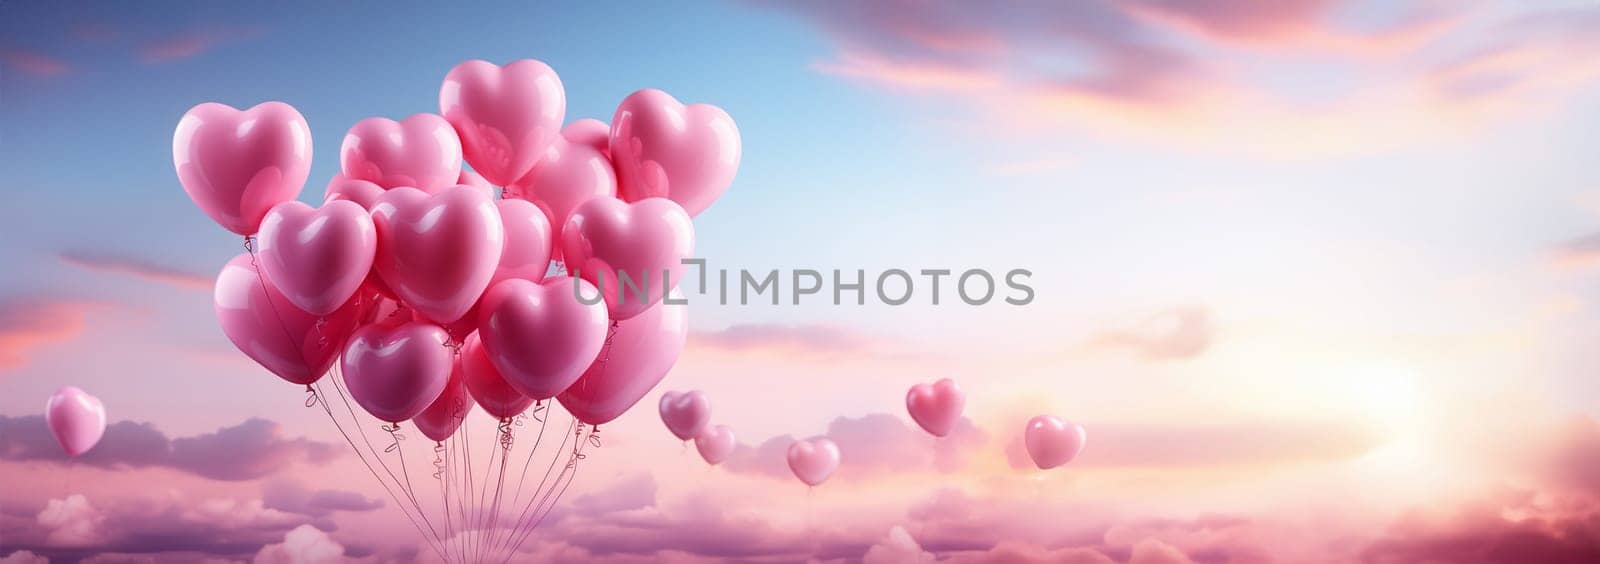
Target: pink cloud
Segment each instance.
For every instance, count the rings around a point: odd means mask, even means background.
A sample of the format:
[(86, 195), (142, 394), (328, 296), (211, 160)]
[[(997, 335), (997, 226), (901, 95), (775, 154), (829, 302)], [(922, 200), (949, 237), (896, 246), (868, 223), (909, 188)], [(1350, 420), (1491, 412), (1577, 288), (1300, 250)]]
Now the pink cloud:
[(733, 353), (779, 351), (826, 357), (867, 355), (882, 352), (879, 340), (844, 327), (824, 325), (738, 324), (718, 331), (696, 331), (689, 340), (689, 346), (699, 349)]
[(0, 49), (0, 63), (17, 71), (37, 76), (57, 76), (71, 72), (71, 66), (64, 61), (45, 54), (17, 49)]
[[(896, 416), (884, 413), (874, 413), (857, 418), (841, 417), (833, 419), (824, 435), (837, 444), (841, 452), (841, 463), (836, 475), (840, 479), (870, 479), (887, 475), (915, 472), (955, 472), (965, 467), (971, 456), (987, 442), (987, 434), (976, 427), (970, 419), (963, 418), (949, 436), (936, 441), (929, 435)], [(755, 446), (739, 445), (724, 466), (731, 471), (761, 474), (786, 480), (793, 479), (786, 462), (786, 450), (795, 440), (793, 436), (784, 435), (770, 438)]]
[(86, 300), (45, 298), (14, 299), (0, 302), (0, 370), (12, 369), (25, 364), (29, 351), (47, 344), (67, 341), (83, 333), (87, 313), (100, 307), (98, 303)]
[[(1240, 465), (1264, 465), (1354, 459), (1380, 445), (1380, 437), (1374, 429), (1343, 421), (1291, 421), (1275, 420), (1183, 425), (1084, 424), (1088, 437), (1084, 451), (1070, 464), (1077, 467), (1194, 467)], [(1011, 467), (1018, 469), (1032, 468), (1018, 432), (1006, 443), (1006, 456)]]
[(194, 30), (146, 43), (139, 48), (141, 59), (147, 63), (164, 63), (196, 57), (211, 51), (227, 43), (254, 39), (264, 34), (263, 30), (252, 28), (213, 28)]
[(182, 288), (209, 291), (214, 283), (212, 277), (157, 263), (141, 257), (127, 256), (105, 253), (81, 251), (64, 251), (57, 254), (60, 261), (73, 266), (97, 272), (125, 275)]
[(42, 415), (11, 417), (0, 415), (0, 460), (21, 462), (30, 461), (83, 464), (109, 468), (165, 467), (216, 480), (230, 481), (253, 480), (277, 473), (297, 464), (324, 464), (345, 453), (343, 446), (302, 438), (286, 438), (279, 424), (255, 417), (236, 425), (189, 437), (169, 438), (150, 424), (122, 421), (111, 424), (95, 448), (77, 458), (68, 459), (50, 434)]
[(1186, 360), (1198, 357), (1208, 349), (1215, 337), (1216, 332), (1210, 311), (1202, 307), (1186, 306), (1162, 311), (1148, 317), (1132, 328), (1111, 329), (1103, 331), (1090, 339), (1089, 346), (1093, 348), (1131, 350), (1146, 360), (1159, 361)]

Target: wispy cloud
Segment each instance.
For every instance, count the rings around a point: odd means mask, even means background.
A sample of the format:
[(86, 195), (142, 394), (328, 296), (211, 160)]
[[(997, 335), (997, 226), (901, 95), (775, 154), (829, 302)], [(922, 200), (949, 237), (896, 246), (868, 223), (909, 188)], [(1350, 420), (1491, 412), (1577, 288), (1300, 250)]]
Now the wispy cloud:
[(736, 324), (721, 330), (695, 332), (688, 341), (691, 347), (734, 353), (772, 351), (781, 351), (806, 355), (828, 357), (865, 355), (885, 352), (882, 341), (854, 330), (838, 326), (813, 324)]
[(1133, 327), (1102, 330), (1088, 341), (1088, 347), (1100, 349), (1124, 349), (1132, 351), (1144, 359), (1154, 361), (1169, 361), (1193, 359), (1201, 355), (1210, 347), (1216, 336), (1216, 330), (1209, 309), (1197, 306), (1184, 306), (1170, 309), (1148, 316)]
[(142, 257), (120, 255), (104, 252), (69, 250), (58, 253), (59, 260), (73, 266), (93, 271), (125, 275), (182, 288), (209, 291), (214, 283), (212, 277), (155, 262)]
[(103, 306), (96, 302), (79, 299), (64, 299), (45, 297), (13, 298), (0, 302), (0, 370), (8, 370), (25, 364), (29, 352), (36, 348), (47, 344), (66, 341), (78, 336), (84, 330), (86, 313)]
[(38, 76), (54, 76), (66, 74), (71, 71), (71, 67), (66, 61), (41, 53), (17, 49), (0, 48), (0, 61), (4, 66), (22, 73)]
[[(71, 460), (76, 463), (110, 468), (129, 467), (165, 467), (216, 480), (235, 481), (258, 479), (285, 470), (296, 464), (325, 464), (345, 452), (339, 445), (302, 438), (287, 438), (278, 423), (253, 417), (237, 425), (221, 428), (214, 432), (170, 439), (150, 424), (121, 421), (109, 425), (99, 444), (89, 452)], [(65, 463), (69, 460), (53, 439), (42, 415), (15, 417), (0, 416), (0, 461), (52, 461)]]
[(225, 44), (255, 39), (264, 35), (264, 30), (257, 28), (214, 27), (192, 30), (145, 43), (139, 47), (140, 59), (147, 63), (157, 64), (193, 58), (203, 55)]

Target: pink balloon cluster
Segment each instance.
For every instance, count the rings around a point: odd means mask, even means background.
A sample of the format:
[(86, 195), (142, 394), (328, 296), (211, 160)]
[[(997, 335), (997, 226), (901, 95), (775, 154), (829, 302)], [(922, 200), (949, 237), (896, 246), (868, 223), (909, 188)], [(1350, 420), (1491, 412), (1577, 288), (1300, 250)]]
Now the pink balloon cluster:
[[(361, 120), (347, 131), (339, 151), (340, 172), (328, 182), (320, 208), (296, 201), (311, 168), (312, 140), (306, 120), (290, 105), (271, 101), (242, 111), (216, 102), (197, 105), (182, 117), (174, 135), (173, 152), (178, 179), (195, 204), (223, 227), (246, 237), (247, 251), (229, 261), (218, 275), (213, 301), (222, 330), (241, 351), (284, 380), (310, 387), (337, 363), (353, 398), (370, 414), (389, 423), (410, 420), (435, 441), (449, 437), (475, 404), (496, 418), (512, 418), (535, 402), (555, 398), (582, 422), (597, 426), (619, 417), (654, 387), (673, 366), (687, 339), (687, 318), (683, 307), (659, 303), (670, 295), (695, 244), (691, 217), (703, 211), (729, 187), (740, 162), (740, 135), (730, 116), (715, 106), (683, 104), (659, 90), (641, 90), (621, 101), (610, 125), (582, 119), (562, 127), (566, 114), (565, 88), (553, 69), (539, 61), (521, 60), (502, 66), (474, 59), (449, 70), (438, 93), (440, 113)], [(656, 280), (640, 293), (626, 294), (624, 282)]]

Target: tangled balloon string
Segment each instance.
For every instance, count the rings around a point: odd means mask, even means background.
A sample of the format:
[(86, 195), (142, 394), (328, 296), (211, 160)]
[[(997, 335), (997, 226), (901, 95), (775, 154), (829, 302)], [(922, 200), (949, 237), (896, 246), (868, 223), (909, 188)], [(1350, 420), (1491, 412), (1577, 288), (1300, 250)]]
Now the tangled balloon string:
[[(514, 558), (576, 478), (579, 462), (587, 457), (584, 447), (600, 447), (599, 431), (572, 418), (561, 444), (552, 450), (542, 441), (552, 415), (552, 402), (539, 401), (524, 414), (495, 421), (491, 428), (495, 436), (483, 465), (474, 465), (472, 438), (474, 427), (469, 405), (459, 401), (451, 414), (461, 425), (451, 436), (430, 446), (434, 496), (427, 495), (428, 482), (414, 483), (410, 477), (406, 438), (399, 423), (376, 422), (376, 427), (391, 439), (380, 447), (367, 434), (369, 414), (355, 408), (345, 387), (337, 361), (328, 375), (306, 386), (305, 408), (320, 408), (372, 476), (428, 544), (430, 550), (446, 562), (508, 562)], [(245, 246), (260, 276), (255, 238), (245, 237)], [(327, 345), (327, 337), (322, 336), (325, 319), (319, 319), (313, 327), (320, 347)], [(542, 463), (545, 469), (531, 492), (527, 491), (530, 476)], [(535, 431), (528, 418), (538, 423), (532, 442), (516, 440), (516, 435)], [(291, 334), (280, 315), (277, 319), (287, 339)], [(459, 354), (460, 342), (447, 344)], [(516, 452), (521, 445), (527, 445), (525, 455)], [(514, 475), (516, 484), (511, 488), (509, 478)], [(331, 382), (332, 394), (323, 387)]]

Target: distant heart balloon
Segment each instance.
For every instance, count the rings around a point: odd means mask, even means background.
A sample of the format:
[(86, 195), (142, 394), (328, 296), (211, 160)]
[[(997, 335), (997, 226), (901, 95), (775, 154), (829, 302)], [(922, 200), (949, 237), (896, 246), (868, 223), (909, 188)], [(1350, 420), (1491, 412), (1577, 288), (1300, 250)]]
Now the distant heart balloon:
[(1086, 441), (1086, 432), (1082, 426), (1067, 423), (1056, 417), (1047, 415), (1039, 415), (1030, 420), (1025, 429), (1024, 437), (1026, 450), (1038, 468), (1048, 469), (1060, 466), (1073, 460), (1083, 449)]
[(200, 209), (226, 229), (247, 236), (256, 234), (263, 216), (275, 205), (296, 198), (307, 179), (312, 159), (312, 139), (306, 120), (293, 106), (279, 102), (266, 102), (243, 111), (217, 103), (204, 103), (191, 108), (180, 120), (173, 137), (173, 159), (179, 181), (185, 191)]
[(917, 384), (908, 391), (906, 399), (907, 410), (917, 424), (929, 433), (937, 437), (947, 436), (959, 420), (965, 401), (965, 395), (953, 381), (947, 378), (940, 380), (934, 384)]
[(708, 464), (717, 465), (725, 461), (732, 453), (736, 445), (736, 440), (733, 432), (725, 425), (707, 426), (694, 440), (697, 451)]
[(710, 403), (700, 391), (683, 392), (669, 391), (662, 395), (658, 405), (661, 418), (671, 433), (681, 440), (690, 440), (696, 437), (708, 423), (710, 418)]
[(797, 441), (791, 444), (787, 452), (787, 462), (794, 475), (803, 482), (813, 487), (824, 483), (836, 470), (840, 461), (840, 451), (834, 442), (824, 436), (810, 439)]
[(104, 406), (100, 400), (78, 388), (66, 385), (50, 396), (46, 406), (46, 421), (57, 442), (70, 457), (80, 456), (95, 446), (103, 436), (106, 426), (106, 416)]

